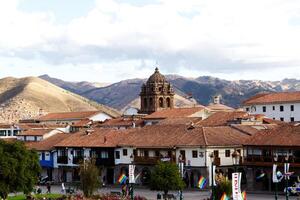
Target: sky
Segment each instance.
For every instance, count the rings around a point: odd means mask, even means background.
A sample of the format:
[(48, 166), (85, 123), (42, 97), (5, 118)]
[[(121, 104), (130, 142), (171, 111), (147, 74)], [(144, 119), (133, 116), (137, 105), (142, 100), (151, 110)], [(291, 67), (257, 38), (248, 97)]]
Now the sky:
[(44, 74), (70, 81), (87, 81), (111, 83), (130, 78), (144, 78), (149, 77), (157, 65), (163, 74), (176, 74), (188, 77), (195, 77), (207, 75), (232, 80), (245, 79), (278, 80), (286, 78), (295, 78), (300, 79), (300, 0), (155, 0), (27, 0), (0, 0), (0, 77), (11, 76), (15, 77), (36, 76)]

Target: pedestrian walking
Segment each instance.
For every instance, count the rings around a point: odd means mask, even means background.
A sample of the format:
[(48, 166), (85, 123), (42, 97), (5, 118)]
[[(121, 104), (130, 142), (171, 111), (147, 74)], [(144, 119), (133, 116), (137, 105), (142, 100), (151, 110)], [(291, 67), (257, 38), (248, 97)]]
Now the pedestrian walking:
[(65, 186), (63, 182), (62, 182), (61, 186), (61, 190), (62, 194), (65, 194)]
[(47, 183), (47, 193), (51, 194), (49, 193), (51, 193), (51, 187), (50, 183)]

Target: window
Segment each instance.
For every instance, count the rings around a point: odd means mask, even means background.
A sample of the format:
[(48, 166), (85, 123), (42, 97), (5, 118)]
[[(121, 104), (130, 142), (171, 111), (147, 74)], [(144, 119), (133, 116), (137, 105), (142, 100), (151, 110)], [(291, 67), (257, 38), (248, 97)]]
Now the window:
[(160, 156), (160, 152), (159, 151), (155, 151), (155, 156), (158, 157)]
[(279, 119), (282, 121), (284, 121), (284, 118), (282, 117)]
[(273, 117), (273, 120), (275, 120), (275, 117)]
[(294, 117), (291, 117), (290, 120), (292, 122), (294, 122)]
[(136, 156), (137, 156), (137, 150), (135, 148), (133, 151), (133, 155)]
[(185, 160), (185, 150), (180, 150), (180, 155), (181, 155), (183, 160)]
[(144, 153), (144, 157), (149, 157), (149, 153), (148, 150), (145, 150)]
[(280, 107), (280, 112), (283, 112), (284, 110), (284, 106), (282, 104)]
[(127, 149), (123, 149), (123, 156), (127, 156), (128, 152), (127, 153)]
[(225, 150), (225, 157), (230, 157), (230, 150)]
[(266, 112), (266, 106), (263, 106), (262, 108), (263, 112)]
[(275, 111), (275, 106), (272, 106), (273, 111)]
[(198, 151), (197, 150), (193, 150), (192, 152), (192, 156), (193, 158), (197, 158), (198, 156)]
[(159, 107), (163, 108), (161, 107), (165, 106), (163, 104), (163, 98), (161, 96), (159, 99)]
[(214, 150), (214, 152), (213, 153), (215, 158), (218, 158), (219, 156), (219, 151), (218, 150)]
[(108, 152), (106, 151), (101, 151), (101, 158), (104, 159), (108, 158)]
[(153, 98), (149, 98), (149, 107), (152, 107), (153, 105)]
[(294, 105), (291, 105), (290, 108), (291, 111), (294, 111)]
[(149, 106), (147, 104), (147, 98), (144, 98), (144, 107), (145, 107)]
[(167, 106), (168, 108), (172, 106), (171, 105), (170, 98), (168, 98), (166, 99), (167, 103)]
[(50, 154), (51, 153), (47, 152), (45, 154), (45, 160), (49, 161), (50, 159)]
[(114, 152), (116, 153), (116, 159), (120, 159), (120, 151), (119, 151)]
[(249, 107), (248, 108), (247, 106), (246, 111), (249, 112)]

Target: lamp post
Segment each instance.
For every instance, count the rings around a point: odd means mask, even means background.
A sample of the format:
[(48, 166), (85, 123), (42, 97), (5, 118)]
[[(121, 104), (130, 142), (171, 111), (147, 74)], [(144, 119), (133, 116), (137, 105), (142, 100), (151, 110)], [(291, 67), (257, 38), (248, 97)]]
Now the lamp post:
[(288, 165), (289, 165), (288, 161), (289, 159), (289, 155), (287, 154), (284, 159), (285, 161), (284, 165), (285, 169), (284, 171), (285, 173), (285, 188), (286, 186), (285, 191), (286, 200), (290, 199), (289, 198), (288, 191), (288, 178), (287, 174), (289, 170), (288, 167), (289, 169)]
[(233, 150), (235, 151), (232, 153), (233, 164), (234, 166), (234, 172), (237, 172), (237, 167), (239, 164), (240, 158), (240, 154), (237, 150)]
[[(275, 187), (275, 200), (278, 200), (278, 181), (274, 181)], [(278, 156), (276, 153), (273, 158), (275, 166), (276, 164), (277, 166)], [(274, 172), (276, 173), (276, 174), (272, 176), (277, 176), (277, 171)]]
[(215, 200), (215, 195), (214, 180), (214, 153), (213, 152), (209, 154), (211, 155), (209, 155), (211, 160), (211, 182), (212, 196), (212, 200)]
[[(181, 154), (180, 154), (178, 158), (178, 161), (179, 167), (180, 176), (183, 180), (184, 166), (184, 161)], [(183, 200), (183, 194), (182, 190), (179, 191), (180, 199), (181, 200)]]

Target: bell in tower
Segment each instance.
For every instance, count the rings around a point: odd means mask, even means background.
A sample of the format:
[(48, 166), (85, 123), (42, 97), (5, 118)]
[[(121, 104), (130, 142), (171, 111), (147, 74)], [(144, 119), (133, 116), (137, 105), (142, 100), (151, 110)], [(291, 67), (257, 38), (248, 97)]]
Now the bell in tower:
[(147, 114), (149, 114), (159, 110), (168, 109), (174, 108), (174, 94), (175, 94), (172, 87), (170, 83), (166, 81), (166, 78), (160, 73), (158, 68), (156, 67), (154, 72), (149, 78), (146, 83), (142, 85), (140, 96), (141, 100), (141, 106), (140, 113)]

